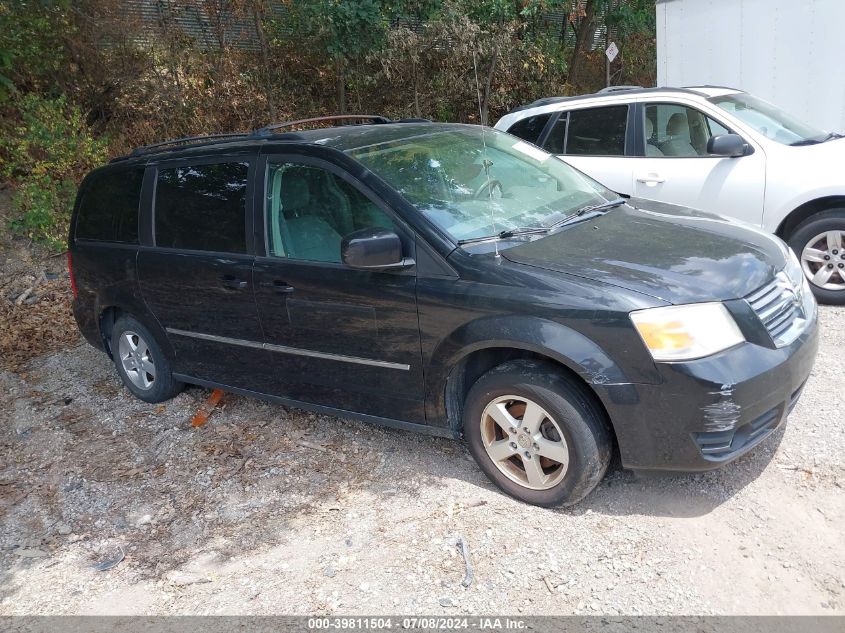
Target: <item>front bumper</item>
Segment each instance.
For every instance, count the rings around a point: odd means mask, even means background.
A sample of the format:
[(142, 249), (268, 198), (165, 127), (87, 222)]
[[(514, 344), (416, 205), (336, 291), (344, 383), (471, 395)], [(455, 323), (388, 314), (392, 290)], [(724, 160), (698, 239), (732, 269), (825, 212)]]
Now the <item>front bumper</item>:
[(815, 314), (802, 334), (787, 347), (774, 349), (748, 342), (710, 357), (690, 362), (657, 364), (664, 380), (661, 384), (606, 385), (601, 395), (613, 423), (620, 449), (623, 464), (626, 468), (695, 471), (717, 468), (743, 455), (772, 433), (785, 419), (796, 403), (813, 366), (818, 346), (818, 326)]

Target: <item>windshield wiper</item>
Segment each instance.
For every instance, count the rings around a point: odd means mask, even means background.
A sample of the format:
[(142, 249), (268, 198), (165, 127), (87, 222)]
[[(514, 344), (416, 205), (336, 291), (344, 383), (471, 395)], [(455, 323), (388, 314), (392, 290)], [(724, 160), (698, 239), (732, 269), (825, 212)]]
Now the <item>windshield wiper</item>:
[(554, 229), (559, 227), (573, 219), (584, 215), (591, 212), (597, 212), (611, 209), (625, 203), (626, 199), (622, 198), (619, 198), (603, 203), (585, 206), (573, 213), (568, 215), (549, 226), (543, 227), (530, 227), (504, 230), (495, 235), (459, 240), (456, 244), (461, 245), (499, 240), (522, 235), (535, 234), (544, 234)]
[(548, 229), (544, 227), (525, 227), (527, 228), (508, 229), (501, 231), (497, 234), (493, 235), (474, 238), (469, 238), (457, 241), (457, 245), (461, 245), (499, 240), (521, 235), (536, 234), (546, 233)]
[(790, 146), (804, 146), (809, 145), (820, 144), (835, 139), (842, 138), (842, 135), (835, 133), (828, 133), (826, 136), (820, 139), (814, 139), (812, 138), (804, 139), (790, 143)]
[(585, 206), (575, 212), (568, 215), (562, 218), (546, 228), (546, 231), (550, 231), (566, 224), (576, 218), (583, 216), (588, 213), (602, 211), (611, 209), (626, 203), (628, 201), (623, 198), (619, 198), (603, 203)]

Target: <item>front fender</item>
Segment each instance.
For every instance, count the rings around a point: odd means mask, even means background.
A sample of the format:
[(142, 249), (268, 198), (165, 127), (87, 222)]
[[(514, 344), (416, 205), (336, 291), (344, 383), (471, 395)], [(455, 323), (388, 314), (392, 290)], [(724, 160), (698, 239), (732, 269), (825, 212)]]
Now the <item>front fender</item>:
[(600, 399), (620, 397), (620, 386), (622, 391), (633, 382), (659, 382), (660, 378), (653, 364), (635, 376), (628, 375), (612, 357), (594, 341), (574, 329), (548, 319), (528, 316), (494, 317), (481, 318), (464, 324), (449, 335), (436, 347), (428, 364), (429, 369), (426, 373), (426, 398), (428, 419), (434, 426), (447, 426), (449, 422), (447, 414), (446, 397), (448, 382), (452, 373), (470, 354), (485, 349), (511, 349), (532, 352), (557, 362), (575, 373), (594, 389)]

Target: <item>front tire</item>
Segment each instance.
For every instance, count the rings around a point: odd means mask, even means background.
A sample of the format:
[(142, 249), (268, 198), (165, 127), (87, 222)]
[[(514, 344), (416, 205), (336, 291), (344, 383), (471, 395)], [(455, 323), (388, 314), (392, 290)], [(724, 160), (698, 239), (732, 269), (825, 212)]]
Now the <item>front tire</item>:
[(111, 341), (111, 350), (114, 363), (124, 384), (137, 398), (150, 403), (158, 403), (168, 400), (177, 394), (184, 388), (184, 384), (173, 378), (171, 366), (160, 345), (150, 331), (134, 317), (124, 315), (116, 321), (112, 330)]
[(504, 492), (527, 503), (542, 506), (565, 506), (577, 503), (598, 484), (606, 472), (612, 453), (611, 435), (600, 407), (586, 387), (567, 377), (551, 363), (518, 359), (500, 365), (482, 376), (471, 388), (465, 403), (463, 420), (465, 436), (474, 458), (486, 475)]
[(815, 296), (820, 303), (836, 305), (845, 305), (845, 209), (833, 209), (814, 216), (799, 225), (789, 237), (788, 244), (797, 255)]

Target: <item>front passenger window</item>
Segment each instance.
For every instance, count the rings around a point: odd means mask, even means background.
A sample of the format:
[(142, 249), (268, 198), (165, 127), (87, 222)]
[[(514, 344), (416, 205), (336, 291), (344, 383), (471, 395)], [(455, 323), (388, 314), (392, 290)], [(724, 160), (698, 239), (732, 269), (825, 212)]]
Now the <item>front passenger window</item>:
[(338, 175), (320, 167), (293, 163), (270, 164), (268, 168), (266, 199), (266, 209), (269, 255), (311, 261), (341, 263), (340, 246), (343, 237), (359, 229), (378, 227), (394, 229), (393, 223), (384, 212), (360, 191)]
[(645, 106), (646, 156), (687, 157), (707, 156), (707, 144), (711, 136), (730, 133), (728, 129), (696, 109), (674, 104), (656, 104)]

